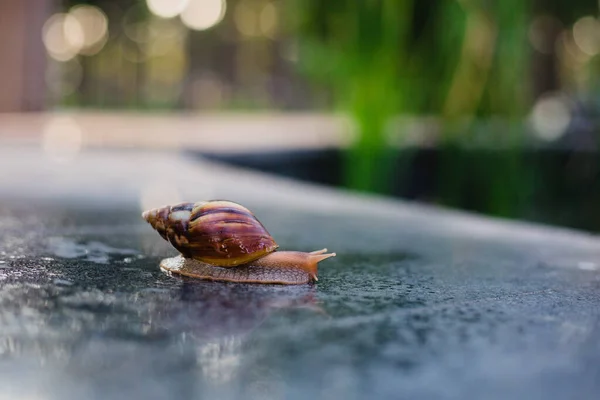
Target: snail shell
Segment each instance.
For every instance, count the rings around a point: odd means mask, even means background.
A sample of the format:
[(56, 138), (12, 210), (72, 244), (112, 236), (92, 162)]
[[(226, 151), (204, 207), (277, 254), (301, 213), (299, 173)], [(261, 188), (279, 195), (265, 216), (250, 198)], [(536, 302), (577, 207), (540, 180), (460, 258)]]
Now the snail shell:
[(158, 208), (144, 212), (142, 216), (164, 239), (168, 241), (180, 252), (181, 256), (164, 259), (161, 263), (161, 268), (174, 273), (196, 278), (220, 281), (256, 283), (299, 284), (317, 281), (317, 263), (336, 255), (325, 249), (309, 253), (293, 251), (276, 251), (278, 245), (257, 218), (245, 207), (229, 201), (207, 201), (209, 202), (186, 203)]
[(164, 239), (170, 242), (184, 257), (223, 267), (231, 267), (247, 263), (262, 257), (276, 250), (278, 246), (266, 229), (248, 209), (236, 203), (228, 201), (206, 201), (208, 202), (184, 203), (172, 206), (167, 206), (147, 211), (142, 214), (143, 218), (152, 225)]

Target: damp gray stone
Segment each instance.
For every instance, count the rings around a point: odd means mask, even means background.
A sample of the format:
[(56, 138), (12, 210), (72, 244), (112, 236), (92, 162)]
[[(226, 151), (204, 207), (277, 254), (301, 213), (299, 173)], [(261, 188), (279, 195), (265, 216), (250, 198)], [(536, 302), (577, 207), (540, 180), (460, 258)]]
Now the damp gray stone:
[[(1, 149), (0, 170), (17, 172), (0, 176), (0, 386), (6, 398), (85, 399), (308, 399), (464, 399), (469, 398), (596, 399), (600, 386), (600, 242), (596, 235), (492, 219), (456, 212), (310, 186), (169, 154), (98, 151), (80, 154), (68, 167), (53, 165), (33, 150), (12, 151)], [(339, 255), (321, 265), (318, 284), (289, 287), (206, 282), (175, 277), (159, 271), (159, 260), (177, 254), (139, 217), (143, 206), (208, 198), (229, 198), (250, 207), (284, 249), (311, 250), (327, 247)]]

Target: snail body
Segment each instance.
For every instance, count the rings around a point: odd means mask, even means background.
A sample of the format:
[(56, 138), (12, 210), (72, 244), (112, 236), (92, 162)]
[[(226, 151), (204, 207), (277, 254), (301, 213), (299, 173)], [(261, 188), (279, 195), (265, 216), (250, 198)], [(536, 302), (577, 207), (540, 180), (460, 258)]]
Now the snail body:
[(185, 203), (148, 210), (141, 215), (159, 234), (180, 252), (181, 256), (166, 259), (161, 262), (161, 268), (170, 272), (202, 279), (221, 281), (255, 283), (300, 284), (317, 281), (317, 266), (319, 262), (336, 255), (325, 249), (309, 253), (293, 251), (277, 251), (278, 245), (265, 228), (248, 209), (236, 203), (228, 201), (206, 201), (208, 202)]

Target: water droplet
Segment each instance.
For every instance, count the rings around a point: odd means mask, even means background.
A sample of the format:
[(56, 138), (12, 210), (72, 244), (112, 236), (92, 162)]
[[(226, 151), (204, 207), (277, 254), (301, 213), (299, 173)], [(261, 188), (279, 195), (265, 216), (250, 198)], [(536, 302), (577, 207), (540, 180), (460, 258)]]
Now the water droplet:
[(97, 241), (83, 242), (81, 243), (71, 238), (56, 237), (49, 239), (48, 250), (57, 257), (64, 258), (81, 258), (87, 261), (103, 264), (109, 263), (111, 258), (115, 255), (132, 255), (137, 254), (137, 251), (130, 249), (116, 248)]

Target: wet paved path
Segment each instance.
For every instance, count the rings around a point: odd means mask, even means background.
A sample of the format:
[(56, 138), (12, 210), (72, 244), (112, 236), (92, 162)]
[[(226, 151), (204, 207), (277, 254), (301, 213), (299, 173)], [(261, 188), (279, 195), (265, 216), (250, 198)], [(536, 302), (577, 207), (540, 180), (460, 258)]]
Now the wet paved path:
[[(577, 232), (502, 221), (300, 184), (161, 152), (86, 150), (61, 161), (31, 148), (1, 148), (0, 157), (0, 398), (81, 399), (165, 399), (169, 398), (228, 399), (334, 399), (463, 398), (596, 399), (600, 389), (600, 238)], [(339, 256), (322, 264), (318, 285), (293, 287), (221, 284), (172, 277), (158, 270), (159, 259), (176, 253), (140, 217), (141, 209), (166, 203), (224, 197), (251, 207), (284, 249), (312, 250), (327, 247)]]

